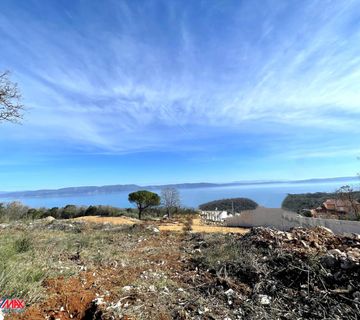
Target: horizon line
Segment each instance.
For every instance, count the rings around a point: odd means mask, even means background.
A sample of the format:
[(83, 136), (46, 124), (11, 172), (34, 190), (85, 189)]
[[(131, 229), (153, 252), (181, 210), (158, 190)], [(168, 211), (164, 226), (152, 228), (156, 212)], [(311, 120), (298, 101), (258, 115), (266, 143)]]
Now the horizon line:
[(311, 181), (319, 181), (341, 179), (345, 180), (348, 179), (360, 178), (357, 174), (356, 176), (335, 177), (317, 178), (310, 178), (295, 180), (285, 180), (281, 179), (277, 180), (276, 179), (268, 180), (243, 180), (228, 182), (184, 182), (176, 183), (154, 184), (145, 184), (147, 185), (133, 183), (117, 184), (93, 185), (69, 186), (62, 187), (56, 188), (41, 188), (29, 190), (4, 191), (0, 191), (1, 194), (9, 194), (21, 192), (28, 192), (51, 191), (55, 191), (67, 189), (78, 188), (99, 188), (117, 186), (132, 186), (148, 188), (152, 188), (168, 186), (189, 185), (204, 184), (221, 186), (222, 185), (233, 185), (242, 184), (246, 185), (255, 184), (290, 183), (295, 183)]

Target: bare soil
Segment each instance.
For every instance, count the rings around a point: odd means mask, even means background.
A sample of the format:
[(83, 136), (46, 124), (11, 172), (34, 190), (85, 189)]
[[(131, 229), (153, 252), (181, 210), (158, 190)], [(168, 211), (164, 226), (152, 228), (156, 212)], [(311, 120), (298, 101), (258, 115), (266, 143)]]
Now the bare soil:
[[(228, 319), (360, 319), (360, 236), (338, 236), (323, 228), (309, 229), (295, 229), (290, 232), (282, 232), (265, 228), (256, 228), (252, 230), (227, 228), (216, 225), (205, 225), (196, 217), (189, 216), (167, 221), (139, 221), (135, 219), (125, 220), (124, 224), (119, 224), (120, 218), (105, 218), (89, 217), (75, 221), (57, 221), (44, 225), (35, 223), (29, 228), (19, 224), (13, 227), (12, 232), (31, 232), (34, 237), (34, 246), (40, 248), (41, 243), (57, 241), (57, 246), (65, 243), (64, 249), (59, 254), (54, 250), (47, 259), (54, 262), (47, 268), (61, 271), (55, 276), (45, 276), (41, 284), (43, 294), (37, 302), (29, 304), (23, 313), (6, 315), (6, 320), (34, 320), (47, 319), (51, 320), (132, 319)], [(68, 269), (73, 271), (68, 274), (60, 274)], [(164, 227), (174, 227), (174, 232)]]
[[(232, 227), (224, 227), (219, 224), (205, 224), (200, 218), (196, 217), (192, 219), (192, 232), (207, 233), (235, 233), (244, 234), (250, 230), (246, 228)], [(125, 217), (111, 217), (89, 216), (84, 217), (80, 217), (73, 220), (78, 221), (82, 221), (96, 223), (109, 223), (117, 225), (147, 224), (149, 223), (137, 219)], [(155, 221), (151, 221), (151, 224), (156, 224), (160, 231), (176, 231), (181, 232), (184, 230), (185, 220), (177, 218), (175, 219)]]

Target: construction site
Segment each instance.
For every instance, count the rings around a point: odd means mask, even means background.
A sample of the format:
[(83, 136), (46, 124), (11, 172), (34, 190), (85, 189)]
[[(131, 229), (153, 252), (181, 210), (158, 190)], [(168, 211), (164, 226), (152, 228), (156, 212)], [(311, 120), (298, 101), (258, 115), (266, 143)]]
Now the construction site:
[(22, 296), (27, 307), (21, 312), (2, 313), (6, 320), (32, 320), (49, 319), (54, 320), (85, 319), (301, 319), (358, 319), (360, 312), (360, 236), (355, 234), (339, 235), (324, 227), (308, 228), (294, 228), (289, 231), (280, 231), (269, 228), (240, 228), (224, 227), (218, 224), (208, 224), (198, 216), (188, 215), (160, 221), (141, 221), (129, 218), (86, 217), (70, 220), (40, 219), (30, 223), (18, 222), (0, 225), (0, 238), (3, 272), (0, 279), (1, 296)]

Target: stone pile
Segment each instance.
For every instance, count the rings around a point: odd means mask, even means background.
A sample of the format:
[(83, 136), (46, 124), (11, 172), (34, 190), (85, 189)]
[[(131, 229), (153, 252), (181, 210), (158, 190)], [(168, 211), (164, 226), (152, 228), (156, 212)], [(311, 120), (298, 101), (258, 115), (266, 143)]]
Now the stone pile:
[[(232, 313), (237, 319), (359, 319), (360, 311), (360, 236), (355, 234), (343, 235), (336, 235), (331, 230), (321, 227), (309, 229), (303, 228), (295, 228), (287, 232), (260, 227), (252, 229), (248, 234), (241, 237), (237, 236), (227, 237), (225, 245), (221, 238), (211, 239), (197, 239), (201, 246), (201, 253), (193, 260), (195, 269), (200, 280), (196, 284), (208, 299), (216, 296), (220, 302), (220, 297), (225, 297), (225, 303), (231, 301)], [(206, 272), (211, 273), (205, 279)]]

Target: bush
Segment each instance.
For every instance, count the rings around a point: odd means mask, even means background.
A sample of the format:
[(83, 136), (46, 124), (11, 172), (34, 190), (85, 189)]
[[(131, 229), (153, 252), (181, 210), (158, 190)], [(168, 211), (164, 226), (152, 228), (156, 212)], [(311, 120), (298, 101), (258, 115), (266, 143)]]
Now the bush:
[(302, 213), (303, 216), (308, 217), (313, 217), (313, 216), (310, 210), (303, 210)]
[(85, 216), (94, 216), (98, 214), (98, 212), (96, 211), (98, 211), (96, 206), (90, 206), (86, 209), (85, 214)]
[(66, 219), (73, 218), (77, 216), (78, 211), (78, 207), (77, 207), (74, 205), (66, 205), (61, 212), (61, 218)]
[[(19, 202), (10, 202), (12, 203), (4, 204), (0, 203), (0, 222), (7, 222), (16, 220), (33, 219), (40, 219), (51, 216), (57, 219), (70, 219), (82, 216), (91, 216), (95, 215), (100, 216), (123, 216), (136, 217), (137, 213), (137, 210), (132, 208), (123, 209), (104, 205), (93, 205), (86, 207), (73, 205), (69, 204), (62, 208), (54, 207), (50, 209), (44, 208), (29, 208)], [(149, 213), (159, 216), (163, 216), (163, 212), (158, 208), (153, 211), (149, 210)]]
[(59, 218), (59, 209), (58, 207), (54, 207), (50, 209), (47, 212), (48, 215), (53, 217), (55, 218)]
[(32, 246), (32, 241), (30, 237), (28, 236), (24, 236), (20, 238), (16, 240), (15, 240), (14, 244), (14, 248), (16, 252), (17, 253), (21, 253), (26, 252), (30, 250)]

